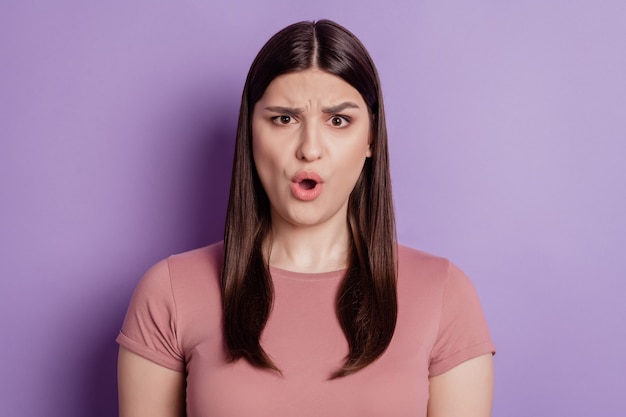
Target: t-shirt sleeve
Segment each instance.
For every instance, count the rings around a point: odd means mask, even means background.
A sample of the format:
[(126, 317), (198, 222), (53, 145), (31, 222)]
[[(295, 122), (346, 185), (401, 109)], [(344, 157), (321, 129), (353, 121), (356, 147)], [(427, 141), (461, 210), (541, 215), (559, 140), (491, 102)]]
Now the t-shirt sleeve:
[(133, 295), (120, 332), (116, 340), (121, 346), (158, 364), (176, 371), (184, 371), (184, 358), (177, 335), (177, 323), (176, 304), (172, 288), (169, 270), (168, 261), (164, 260), (158, 263), (148, 270), (137, 285)]
[(429, 371), (429, 376), (437, 376), (470, 359), (489, 353), (495, 354), (495, 348), (475, 289), (467, 276), (453, 264), (449, 263), (445, 286), (443, 293), (438, 333), (432, 350)]

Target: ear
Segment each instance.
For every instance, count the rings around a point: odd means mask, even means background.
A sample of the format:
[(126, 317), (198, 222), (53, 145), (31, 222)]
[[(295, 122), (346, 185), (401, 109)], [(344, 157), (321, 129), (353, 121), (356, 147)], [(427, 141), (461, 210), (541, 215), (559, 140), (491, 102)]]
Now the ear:
[(372, 156), (373, 154), (372, 148), (374, 136), (374, 130), (376, 129), (376, 125), (375, 120), (376, 122), (376, 116), (375, 114), (371, 114), (371, 118), (370, 133), (368, 139), (368, 146), (366, 156), (368, 158)]

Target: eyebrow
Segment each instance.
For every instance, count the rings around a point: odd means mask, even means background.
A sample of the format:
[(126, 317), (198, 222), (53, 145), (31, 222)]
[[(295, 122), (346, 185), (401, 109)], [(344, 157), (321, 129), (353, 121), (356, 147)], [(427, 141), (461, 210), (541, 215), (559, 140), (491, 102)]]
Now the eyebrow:
[(302, 114), (304, 110), (300, 108), (293, 108), (278, 106), (269, 106), (264, 108), (266, 110), (277, 113), (283, 114), (298, 115)]
[(344, 102), (334, 106), (328, 107), (324, 107), (322, 108), (322, 112), (331, 114), (335, 113), (339, 113), (346, 109), (350, 108), (359, 109), (359, 107), (356, 103), (350, 102)]
[[(352, 102), (344, 102), (337, 105), (328, 107), (323, 107), (321, 112), (328, 114), (332, 114), (341, 112), (346, 109), (350, 108), (359, 109), (359, 107), (356, 103)], [(278, 106), (269, 106), (264, 109), (272, 112), (284, 114), (299, 115), (305, 111), (301, 108), (294, 108)]]

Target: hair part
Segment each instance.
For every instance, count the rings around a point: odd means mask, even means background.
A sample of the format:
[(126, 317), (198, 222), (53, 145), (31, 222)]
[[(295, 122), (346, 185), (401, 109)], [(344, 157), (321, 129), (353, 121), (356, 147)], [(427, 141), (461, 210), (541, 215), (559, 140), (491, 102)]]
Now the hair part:
[(348, 30), (328, 19), (315, 22), (301, 22), (293, 24), (276, 33), (262, 48), (251, 65), (243, 90), (238, 123), (231, 183), (224, 235), (224, 259), (221, 285), (222, 291), (223, 331), (226, 350), (231, 361), (243, 358), (254, 366), (281, 372), (260, 344), (260, 338), (271, 312), (273, 300), (273, 286), (263, 245), (271, 229), (270, 203), (259, 179), (253, 160), (251, 123), (254, 106), (261, 98), (271, 81), (283, 74), (313, 68), (318, 68), (340, 77), (360, 92), (371, 115), (372, 156), (368, 158), (349, 198), (347, 221), (351, 239), (347, 269), (339, 290), (336, 305), (337, 316), (349, 346), (349, 352), (342, 367), (332, 374), (332, 378), (342, 377), (363, 369), (382, 355), (391, 341), (395, 328), (397, 313), (395, 220), (392, 199), (386, 127), (379, 76), (372, 60), (362, 43)]

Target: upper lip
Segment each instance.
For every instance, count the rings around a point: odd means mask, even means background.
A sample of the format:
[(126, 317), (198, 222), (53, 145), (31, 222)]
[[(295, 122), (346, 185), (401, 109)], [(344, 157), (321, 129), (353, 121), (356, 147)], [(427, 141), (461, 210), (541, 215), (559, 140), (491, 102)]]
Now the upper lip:
[(323, 181), (320, 175), (313, 171), (299, 171), (293, 176), (291, 181), (295, 183), (299, 183), (305, 180), (311, 180), (316, 182), (317, 183), (323, 183)]

